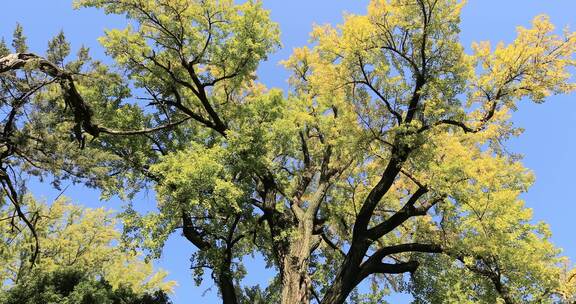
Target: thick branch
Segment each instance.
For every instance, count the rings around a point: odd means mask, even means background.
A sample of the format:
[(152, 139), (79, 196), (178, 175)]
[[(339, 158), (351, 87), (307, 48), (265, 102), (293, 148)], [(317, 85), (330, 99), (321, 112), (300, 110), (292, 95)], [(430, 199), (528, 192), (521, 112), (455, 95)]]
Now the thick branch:
[(225, 133), (228, 127), (226, 125), (221, 119), (217, 112), (216, 112), (208, 99), (205, 89), (206, 85), (201, 82), (199, 78), (194, 69), (194, 65), (184, 62), (182, 62), (194, 84), (196, 86), (196, 90), (193, 90), (194, 93), (198, 98), (202, 104), (202, 105), (210, 117), (219, 133)]
[[(22, 69), (28, 64), (37, 64), (39, 70), (52, 77), (58, 80), (63, 93), (63, 97), (65, 101), (73, 110), (76, 125), (74, 129), (75, 135), (79, 141), (83, 141), (82, 130), (95, 137), (101, 133), (105, 133), (115, 135), (133, 135), (151, 133), (161, 130), (174, 127), (188, 120), (188, 118), (172, 123), (157, 127), (138, 130), (115, 130), (108, 128), (99, 126), (94, 122), (92, 109), (84, 100), (76, 88), (71, 74), (45, 59), (35, 54), (29, 53), (14, 53), (0, 58), (0, 73)], [(190, 115), (190, 118), (196, 118)]]
[(100, 133), (123, 136), (135, 135), (139, 135), (151, 133), (167, 129), (170, 129), (179, 125), (193, 118), (191, 117), (187, 117), (175, 122), (152, 128), (148, 128), (137, 130), (115, 130), (104, 127), (99, 127)]
[(46, 74), (59, 80), (60, 86), (63, 91), (63, 96), (65, 101), (73, 110), (75, 120), (76, 124), (75, 129), (75, 134), (78, 140), (82, 141), (82, 129), (93, 136), (98, 136), (100, 131), (96, 124), (93, 123), (93, 113), (89, 106), (85, 103), (74, 84), (71, 74), (61, 69), (56, 65), (37, 55), (30, 53), (12, 53), (0, 59), (0, 73), (17, 70), (24, 68), (27, 63), (35, 63), (38, 67), (38, 69)]
[(377, 205), (390, 188), (399, 172), (401, 164), (398, 159), (392, 158), (388, 164), (380, 180), (379, 181), (370, 192), (364, 202), (356, 218), (353, 231), (353, 241), (360, 241), (363, 237), (368, 228), (368, 225), (375, 209)]
[[(459, 127), (466, 133), (476, 133), (482, 131), (486, 126), (486, 125), (494, 115), (497, 107), (497, 101), (492, 99), (488, 96), (489, 100), (488, 100), (491, 104), (489, 110), (485, 113), (483, 118), (480, 121), (478, 127), (471, 127), (467, 125), (463, 122), (452, 119), (443, 119), (436, 122), (432, 124), (421, 127), (417, 132), (420, 133), (424, 132), (437, 126), (444, 125), (450, 125), (454, 126)], [(501, 98), (500, 90), (495, 98)]]
[(381, 237), (388, 233), (403, 223), (411, 217), (420, 215), (424, 215), (426, 210), (420, 210), (415, 207), (416, 202), (425, 194), (429, 191), (425, 188), (420, 187), (415, 191), (403, 207), (397, 212), (385, 221), (368, 230), (367, 236), (372, 240), (376, 240)]
[[(393, 264), (389, 263), (381, 263), (373, 265), (369, 265), (371, 266), (365, 270), (370, 274), (376, 273), (391, 274), (397, 274), (409, 272), (415, 272), (419, 265), (418, 261), (409, 261), (409, 262)], [(364, 274), (364, 271), (360, 274)]]
[(182, 211), (183, 231), (183, 235), (194, 245), (201, 250), (206, 250), (211, 248), (211, 244), (204, 240), (201, 234), (197, 231), (192, 222), (192, 220), (188, 214), (184, 211)]
[(383, 258), (390, 255), (408, 252), (434, 253), (441, 253), (442, 251), (441, 246), (434, 244), (408, 243), (407, 244), (403, 244), (384, 247), (377, 250), (365, 263), (368, 264), (374, 261), (380, 262)]

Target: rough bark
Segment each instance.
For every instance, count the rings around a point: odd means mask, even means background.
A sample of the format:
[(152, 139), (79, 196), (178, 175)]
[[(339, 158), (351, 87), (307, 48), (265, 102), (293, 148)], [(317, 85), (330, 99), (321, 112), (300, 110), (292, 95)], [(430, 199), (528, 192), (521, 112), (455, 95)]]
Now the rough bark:
[(282, 279), (282, 304), (289, 304), (300, 303), (305, 304), (310, 302), (311, 294), (311, 280), (308, 272), (310, 255), (316, 249), (320, 242), (320, 238), (313, 234), (314, 226), (312, 218), (309, 218), (299, 224), (297, 231), (293, 239), (291, 240), (288, 252), (282, 259), (283, 276)]

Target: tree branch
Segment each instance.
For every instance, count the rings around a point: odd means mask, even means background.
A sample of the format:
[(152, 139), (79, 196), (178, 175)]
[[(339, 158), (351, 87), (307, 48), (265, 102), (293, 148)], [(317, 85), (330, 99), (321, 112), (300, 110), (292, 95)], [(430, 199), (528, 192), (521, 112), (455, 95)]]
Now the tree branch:
[(183, 234), (191, 243), (201, 250), (206, 250), (212, 248), (211, 244), (204, 240), (201, 234), (195, 228), (190, 217), (186, 212), (187, 211), (182, 210)]
[(99, 131), (106, 134), (123, 136), (134, 135), (139, 135), (157, 132), (162, 130), (169, 129), (173, 128), (193, 118), (191, 117), (187, 117), (175, 122), (152, 128), (148, 128), (137, 130), (115, 130), (104, 127), (99, 127)]
[(404, 222), (411, 217), (419, 215), (424, 215), (415, 206), (416, 202), (425, 194), (428, 192), (428, 189), (421, 187), (419, 187), (412, 195), (401, 209), (389, 218), (383, 222), (379, 224), (368, 230), (367, 234), (368, 238), (372, 240), (376, 240), (393, 230)]

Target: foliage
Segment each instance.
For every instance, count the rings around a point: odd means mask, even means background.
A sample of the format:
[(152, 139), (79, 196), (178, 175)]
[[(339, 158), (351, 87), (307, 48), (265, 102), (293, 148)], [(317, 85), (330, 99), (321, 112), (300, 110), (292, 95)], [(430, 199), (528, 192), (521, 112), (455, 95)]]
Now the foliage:
[(113, 289), (111, 285), (103, 279), (97, 280), (86, 275), (78, 270), (67, 269), (45, 274), (46, 273), (38, 274), (32, 278), (19, 283), (0, 295), (0, 302), (6, 304), (25, 304), (48, 303), (74, 304), (78, 303), (87, 304), (114, 304), (118, 303), (135, 304), (167, 304), (171, 303), (164, 292), (159, 290), (151, 294), (136, 294), (130, 288), (121, 287)]
[[(171, 292), (174, 282), (164, 280), (167, 274), (163, 271), (154, 271), (152, 264), (143, 261), (136, 253), (123, 251), (119, 244), (120, 234), (115, 228), (116, 222), (111, 213), (103, 209), (87, 209), (71, 203), (64, 199), (60, 199), (49, 205), (35, 201), (31, 196), (25, 196), (24, 201), (29, 210), (34, 227), (40, 242), (40, 253), (36, 261), (35, 267), (31, 268), (30, 259), (34, 246), (32, 235), (23, 227), (11, 222), (14, 217), (13, 210), (5, 209), (1, 212), (0, 233), (0, 259), (3, 266), (0, 272), (0, 281), (8, 298), (25, 299), (35, 295), (35, 291), (46, 290), (46, 297), (52, 297), (50, 286), (60, 288), (58, 284), (73, 284), (57, 292), (55, 296), (69, 297), (66, 290), (71, 291), (76, 285), (103, 291), (103, 297), (113, 297), (117, 293), (138, 297), (148, 292), (151, 296), (157, 291)], [(69, 296), (72, 304), (76, 296), (83, 297), (89, 291), (79, 291), (77, 295)], [(53, 299), (52, 303), (61, 303)]]
[[(509, 44), (475, 43), (469, 55), (459, 41), (460, 12), (465, 2), (454, 0), (371, 0), (366, 15), (347, 15), (341, 26), (316, 26), (312, 34), (313, 46), (296, 49), (284, 65), (292, 74), (287, 94), (257, 83), (256, 66), (279, 46), (279, 31), (259, 1), (205, 0), (78, 0), (76, 4), (126, 16), (130, 24), (125, 30), (108, 30), (100, 42), (115, 62), (112, 68), (91, 60), (83, 48), (75, 61), (66, 61), (70, 49), (62, 34), (53, 39), (47, 57), (52, 66), (37, 57), (3, 75), (6, 106), (16, 110), (24, 103), (30, 113), (13, 124), (11, 151), (24, 151), (7, 155), (2, 162), (30, 174), (56, 173), (57, 180), (71, 178), (125, 197), (149, 186), (156, 190), (158, 209), (143, 215), (130, 203), (122, 214), (124, 227), (123, 242), (133, 249), (146, 249), (154, 257), (159, 256), (169, 235), (178, 230), (197, 250), (190, 261), (198, 284), (209, 269), (225, 303), (259, 302), (306, 303), (380, 303), (389, 292), (410, 291), (418, 303), (498, 303), (557, 303), (574, 297), (573, 277), (558, 249), (551, 244), (547, 224), (535, 222), (519, 196), (533, 183), (534, 175), (522, 165), (520, 156), (506, 152), (503, 142), (522, 133), (509, 119), (521, 99), (541, 103), (550, 95), (574, 92), (570, 71), (575, 65), (576, 35), (567, 31), (559, 36), (546, 15), (534, 18), (531, 28), (518, 27), (518, 37)], [(240, 285), (246, 271), (241, 258), (259, 252), (278, 273), (267, 289)], [(57, 79), (68, 86), (45, 83), (23, 99), (9, 97), (8, 90), (31, 92), (30, 80)], [(26, 50), (21, 28), (16, 31), (13, 45), (15, 52)], [(365, 292), (357, 287), (370, 279), (370, 289)], [(38, 144), (50, 153), (36, 152)], [(46, 76), (46, 65), (56, 72)]]

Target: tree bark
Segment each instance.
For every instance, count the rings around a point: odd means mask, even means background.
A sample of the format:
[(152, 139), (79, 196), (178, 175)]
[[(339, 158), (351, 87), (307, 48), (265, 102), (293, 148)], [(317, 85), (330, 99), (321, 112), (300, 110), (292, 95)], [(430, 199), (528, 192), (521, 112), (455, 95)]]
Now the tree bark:
[(310, 302), (311, 294), (311, 280), (308, 272), (310, 255), (317, 247), (320, 241), (320, 237), (313, 234), (313, 230), (314, 226), (312, 218), (308, 218), (300, 223), (297, 228), (296, 234), (292, 238), (290, 242), (288, 253), (283, 257), (281, 266), (283, 270), (282, 283), (282, 292), (281, 294), (282, 304), (306, 304)]
[(374, 240), (368, 238), (368, 226), (374, 210), (381, 199), (388, 191), (393, 184), (396, 177), (400, 171), (402, 162), (407, 158), (408, 153), (398, 153), (397, 149), (394, 149), (392, 158), (384, 171), (380, 180), (371, 191), (364, 202), (354, 224), (352, 242), (351, 246), (346, 256), (332, 285), (328, 290), (322, 300), (321, 304), (339, 304), (344, 302), (350, 293), (358, 283), (358, 274), (360, 270), (360, 266), (370, 245)]
[[(344, 303), (346, 299), (359, 282), (358, 281), (358, 275), (360, 271), (360, 265), (369, 246), (365, 245), (363, 246), (353, 246), (349, 251), (344, 261), (341, 266), (339, 271), (331, 286), (322, 299), (321, 304), (337, 304)], [(364, 243), (368, 245), (368, 242)]]
[(219, 270), (217, 282), (220, 291), (222, 296), (223, 304), (238, 304), (238, 301), (234, 284), (233, 277), (231, 273), (231, 254), (227, 254), (220, 270)]

